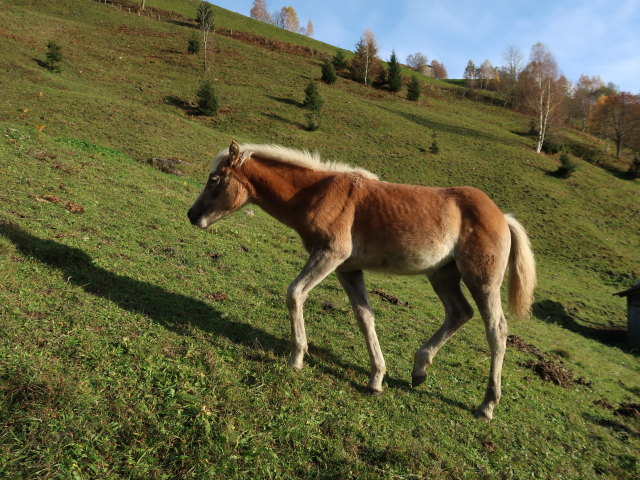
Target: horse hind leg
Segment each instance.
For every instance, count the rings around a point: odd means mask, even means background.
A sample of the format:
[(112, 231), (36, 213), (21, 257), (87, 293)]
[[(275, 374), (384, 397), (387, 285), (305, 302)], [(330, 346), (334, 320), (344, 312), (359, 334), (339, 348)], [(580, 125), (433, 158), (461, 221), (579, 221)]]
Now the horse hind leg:
[(437, 352), (473, 315), (473, 310), (462, 292), (460, 285), (461, 275), (455, 263), (453, 262), (428, 275), (429, 280), (445, 309), (445, 321), (432, 337), (418, 348), (414, 356), (414, 364), (412, 374), (412, 386), (416, 387), (426, 380), (426, 369), (432, 362)]
[(475, 416), (482, 419), (489, 420), (493, 419), (493, 411), (501, 399), (501, 381), (503, 362), (506, 349), (506, 343), (508, 332), (508, 326), (502, 308), (499, 284), (490, 289), (469, 287), (481, 314), (485, 327), (487, 340), (491, 351), (491, 358), (489, 378), (484, 399), (475, 412)]

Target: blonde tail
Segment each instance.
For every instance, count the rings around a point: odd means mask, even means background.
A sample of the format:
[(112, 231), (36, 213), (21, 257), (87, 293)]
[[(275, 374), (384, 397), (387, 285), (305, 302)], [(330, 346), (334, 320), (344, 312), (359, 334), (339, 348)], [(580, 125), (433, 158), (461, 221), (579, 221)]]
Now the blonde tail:
[(533, 294), (536, 284), (536, 276), (535, 261), (528, 236), (522, 225), (511, 214), (506, 214), (505, 217), (511, 233), (511, 249), (509, 257), (509, 263), (510, 271), (509, 278), (508, 297), (509, 309), (514, 316), (521, 319), (527, 318), (530, 314), (533, 301)]

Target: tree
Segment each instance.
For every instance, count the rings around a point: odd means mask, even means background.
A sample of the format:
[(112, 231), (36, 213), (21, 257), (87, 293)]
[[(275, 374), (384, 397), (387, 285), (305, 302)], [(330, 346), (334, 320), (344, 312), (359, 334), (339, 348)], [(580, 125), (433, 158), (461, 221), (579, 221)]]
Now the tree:
[(391, 56), (388, 62), (388, 75), (387, 82), (388, 80), (389, 89), (394, 92), (398, 92), (402, 88), (403, 82), (403, 77), (401, 72), (401, 68), (394, 50), (392, 50)]
[(337, 70), (341, 70), (346, 69), (348, 65), (347, 62), (346, 58), (343, 51), (338, 49), (335, 55), (332, 60), (332, 63)]
[(49, 41), (47, 45), (46, 61), (46, 65), (49, 70), (55, 72), (60, 72), (59, 62), (63, 61), (62, 60), (62, 53), (60, 45), (53, 41)]
[(303, 28), (301, 33), (302, 33), (308, 37), (313, 37), (314, 31), (314, 29), (313, 24), (311, 20), (308, 20), (306, 29)]
[(324, 60), (322, 67), (322, 78), (321, 76), (322, 81), (328, 84), (333, 84), (337, 81), (337, 76), (334, 65), (328, 60)]
[(476, 87), (477, 70), (473, 61), (469, 60), (464, 72), (463, 77), (465, 81), (465, 85), (469, 88), (472, 89)]
[(537, 124), (537, 141), (536, 152), (540, 154), (548, 127), (557, 117), (565, 97), (568, 84), (566, 78), (559, 76), (557, 65), (553, 56), (546, 46), (541, 43), (536, 43), (532, 48), (529, 62), (521, 74), (519, 85), (527, 107), (535, 116)]
[(350, 69), (355, 80), (362, 81), (366, 86), (370, 83), (372, 78), (376, 78), (378, 72), (380, 68), (380, 61), (378, 57), (378, 47), (373, 33), (367, 29), (362, 36), (356, 45), (355, 55), (351, 60), (350, 65)]
[(513, 106), (515, 103), (518, 84), (520, 73), (522, 73), (524, 57), (518, 48), (514, 46), (508, 46), (503, 55), (504, 64), (501, 70), (501, 80), (499, 90), (502, 94), (504, 99), (504, 106)]
[(305, 98), (303, 102), (303, 106), (307, 111), (307, 129), (310, 131), (316, 131), (319, 127), (320, 112), (323, 106), (324, 102), (319, 93), (316, 83), (312, 80), (310, 80), (305, 89)]
[(217, 114), (219, 108), (219, 104), (212, 82), (209, 80), (205, 80), (201, 85), (197, 93), (198, 100), (197, 101), (197, 109), (200, 114), (208, 116), (213, 116)]
[(411, 78), (407, 91), (407, 99), (411, 101), (416, 101), (420, 98), (421, 88), (420, 83), (415, 73)]
[(481, 89), (488, 89), (491, 82), (494, 78), (495, 72), (493, 66), (487, 58), (481, 65), (478, 69), (478, 73), (479, 87)]
[(433, 77), (437, 79), (447, 79), (448, 75), (445, 66), (440, 62), (436, 60), (433, 60), (432, 63), (431, 68), (432, 66)]
[(211, 5), (205, 1), (201, 1), (197, 8), (196, 23), (202, 32), (204, 56), (204, 68), (205, 72), (209, 72), (208, 53), (208, 47), (209, 33), (214, 29), (214, 17)]
[(200, 40), (196, 33), (193, 33), (191, 37), (189, 38), (188, 42), (188, 46), (187, 48), (189, 53), (193, 54), (197, 54), (200, 50)]
[(640, 96), (631, 94), (627, 92), (622, 92), (617, 94), (600, 97), (592, 110), (590, 118), (591, 123), (595, 129), (597, 128), (609, 138), (613, 140), (616, 146), (616, 157), (620, 159), (623, 148), (632, 135), (640, 132)]
[(412, 69), (422, 74), (427, 75), (428, 65), (427, 57), (423, 54), (419, 52), (412, 54), (408, 55), (406, 59), (406, 64)]
[(274, 23), (273, 17), (268, 12), (266, 4), (266, 0), (254, 0), (253, 6), (250, 11), (250, 17), (257, 20), (270, 24)]
[(581, 75), (573, 90), (570, 102), (569, 112), (572, 118), (578, 121), (582, 130), (585, 131), (588, 125), (589, 114), (592, 108), (602, 94), (605, 84), (598, 76), (590, 77), (586, 75)]
[(286, 7), (282, 7), (276, 21), (277, 26), (286, 30), (297, 33), (300, 31), (300, 22), (296, 12), (294, 8), (290, 6)]

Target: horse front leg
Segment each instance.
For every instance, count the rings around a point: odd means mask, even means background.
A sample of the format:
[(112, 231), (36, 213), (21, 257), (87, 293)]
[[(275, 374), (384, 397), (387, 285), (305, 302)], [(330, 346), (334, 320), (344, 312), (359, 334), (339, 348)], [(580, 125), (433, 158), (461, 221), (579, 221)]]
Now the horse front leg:
[(308, 349), (306, 333), (304, 323), (303, 306), (309, 292), (347, 258), (348, 254), (342, 253), (333, 249), (326, 249), (314, 249), (303, 269), (289, 287), (287, 293), (287, 306), (290, 314), (292, 350), (289, 363), (294, 369), (301, 369), (303, 365), (303, 358)]
[(365, 338), (370, 359), (371, 371), (368, 387), (371, 393), (376, 394), (381, 393), (382, 389), (382, 383), (386, 370), (385, 361), (380, 347), (375, 329), (374, 318), (373, 312), (369, 304), (368, 297), (365, 286), (363, 272), (360, 270), (351, 272), (337, 272), (338, 278), (349, 298), (353, 310), (359, 326)]

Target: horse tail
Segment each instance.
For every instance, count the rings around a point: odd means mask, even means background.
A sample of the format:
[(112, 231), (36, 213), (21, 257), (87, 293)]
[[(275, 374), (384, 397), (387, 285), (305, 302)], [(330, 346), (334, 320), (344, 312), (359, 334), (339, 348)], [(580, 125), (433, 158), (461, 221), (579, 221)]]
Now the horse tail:
[(505, 219), (509, 227), (511, 235), (511, 248), (509, 256), (509, 274), (508, 297), (509, 309), (514, 316), (521, 319), (527, 318), (530, 314), (533, 301), (533, 294), (536, 284), (536, 276), (535, 261), (528, 236), (523, 226), (510, 214), (506, 214)]

